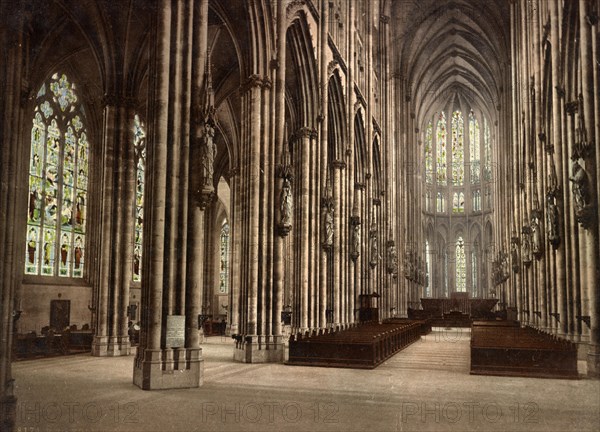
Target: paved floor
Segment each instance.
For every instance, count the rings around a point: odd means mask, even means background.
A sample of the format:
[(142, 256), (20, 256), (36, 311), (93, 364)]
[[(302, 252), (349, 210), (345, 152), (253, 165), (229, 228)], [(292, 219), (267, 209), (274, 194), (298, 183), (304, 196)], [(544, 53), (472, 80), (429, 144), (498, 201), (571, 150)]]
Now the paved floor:
[(143, 392), (132, 384), (133, 357), (97, 358), (84, 355), (23, 361), (14, 364), (18, 405), (17, 430), (22, 432), (69, 431), (359, 431), (588, 431), (600, 431), (600, 381), (587, 379), (567, 380), (469, 376), (469, 333), (464, 331), (436, 331), (410, 346), (374, 370), (333, 369), (272, 364), (253, 365), (233, 363), (231, 339), (212, 337), (202, 346), (205, 363), (205, 384), (197, 389)]

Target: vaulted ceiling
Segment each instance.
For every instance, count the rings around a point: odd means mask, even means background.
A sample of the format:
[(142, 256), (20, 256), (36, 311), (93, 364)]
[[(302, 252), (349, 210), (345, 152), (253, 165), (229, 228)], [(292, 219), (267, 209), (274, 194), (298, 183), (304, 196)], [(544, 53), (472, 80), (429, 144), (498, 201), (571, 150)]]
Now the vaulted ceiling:
[(395, 64), (395, 74), (404, 81), (404, 94), (411, 103), (419, 124), (433, 112), (458, 98), (474, 106), (478, 106), (492, 118), (500, 103), (506, 84), (510, 63), (509, 3), (505, 0), (402, 0), (393, 3), (394, 39), (399, 55)]

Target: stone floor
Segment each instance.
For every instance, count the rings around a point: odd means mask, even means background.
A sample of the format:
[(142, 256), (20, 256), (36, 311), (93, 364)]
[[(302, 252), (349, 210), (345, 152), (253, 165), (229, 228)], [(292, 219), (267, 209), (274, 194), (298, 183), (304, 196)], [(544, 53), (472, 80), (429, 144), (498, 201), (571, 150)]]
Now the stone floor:
[(443, 331), (439, 329), (402, 351), (374, 370), (329, 369), (271, 364), (250, 365), (233, 362), (231, 339), (212, 336), (203, 346), (205, 365), (205, 384), (197, 389), (144, 392), (132, 384), (133, 357), (95, 358), (85, 355), (23, 361), (13, 365), (18, 401), (17, 432), (60, 431), (341, 431), (595, 431), (600, 430), (600, 381), (587, 379), (567, 380), (469, 376), (469, 333), (464, 330)]

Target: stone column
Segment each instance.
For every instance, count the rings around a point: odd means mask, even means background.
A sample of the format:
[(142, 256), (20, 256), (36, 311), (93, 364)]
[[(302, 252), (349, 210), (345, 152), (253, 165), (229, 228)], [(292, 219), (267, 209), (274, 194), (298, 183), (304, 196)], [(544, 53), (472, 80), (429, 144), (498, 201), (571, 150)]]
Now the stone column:
[[(150, 43), (155, 45), (150, 63), (148, 152), (148, 164), (144, 243), (142, 291), (142, 325), (140, 343), (134, 363), (133, 383), (145, 390), (198, 387), (202, 382), (203, 361), (198, 343), (197, 320), (202, 281), (186, 275), (190, 263), (196, 259), (198, 232), (192, 232), (189, 250), (187, 232), (203, 226), (202, 219), (193, 214), (188, 226), (188, 209), (193, 206), (205, 207), (207, 196), (193, 178), (189, 179), (187, 170), (190, 154), (189, 131), (201, 121), (204, 128), (204, 119), (191, 119), (184, 114), (192, 109), (191, 96), (198, 97), (198, 79), (192, 78), (190, 57), (193, 51), (198, 56), (198, 44), (192, 33), (200, 32), (199, 24), (206, 16), (206, 4), (196, 8), (191, 0), (173, 3), (168, 0), (161, 0), (156, 10), (154, 31)], [(173, 254), (174, 244), (182, 245), (184, 258), (179, 258), (177, 263), (169, 262)], [(198, 129), (195, 129), (193, 148), (198, 146)], [(199, 16), (204, 5), (204, 18)], [(194, 105), (198, 106), (200, 101), (194, 99)], [(194, 40), (196, 45), (184, 42)], [(185, 287), (177, 286), (185, 283)]]
[(103, 160), (101, 235), (101, 263), (97, 299), (96, 331), (92, 345), (92, 356), (118, 356), (130, 354), (130, 343), (128, 335), (128, 323), (127, 308), (129, 301), (129, 289), (132, 277), (132, 265), (134, 228), (133, 223), (135, 176), (136, 167), (134, 153), (132, 132), (133, 114), (130, 101), (121, 96), (108, 95), (104, 97)]
[(590, 338), (587, 362), (588, 366), (588, 375), (600, 378), (600, 294), (598, 288), (598, 228), (598, 180), (597, 171), (600, 161), (596, 131), (599, 127), (598, 120), (598, 94), (599, 90), (598, 85), (597, 57), (594, 57), (594, 43), (597, 44), (598, 36), (598, 16), (591, 17), (591, 5), (589, 1), (579, 0), (580, 54), (581, 58), (583, 110), (584, 124), (587, 134), (587, 142), (596, 147), (587, 156), (585, 160), (589, 177), (591, 209), (589, 220), (585, 221), (586, 229), (584, 240), (586, 247), (586, 265), (584, 278), (586, 286), (586, 296), (589, 302)]
[(29, 46), (24, 24), (25, 18), (24, 7), (21, 1), (0, 2), (0, 75), (0, 91), (2, 95), (0, 99), (0, 184), (0, 243), (3, 247), (0, 257), (0, 430), (12, 431), (15, 426), (17, 402), (14, 392), (14, 381), (12, 377), (11, 362), (14, 326), (20, 315), (20, 304), (16, 301), (17, 293), (23, 273), (23, 259), (22, 248), (25, 230), (19, 229), (19, 221), (22, 217), (21, 196), (27, 196), (28, 189), (27, 177), (20, 174), (28, 171), (29, 161), (25, 156), (29, 152), (21, 150), (29, 147), (29, 142), (21, 143), (21, 134), (23, 118), (23, 109), (26, 99), (23, 89), (22, 79), (25, 75), (24, 67), (27, 63), (26, 47)]

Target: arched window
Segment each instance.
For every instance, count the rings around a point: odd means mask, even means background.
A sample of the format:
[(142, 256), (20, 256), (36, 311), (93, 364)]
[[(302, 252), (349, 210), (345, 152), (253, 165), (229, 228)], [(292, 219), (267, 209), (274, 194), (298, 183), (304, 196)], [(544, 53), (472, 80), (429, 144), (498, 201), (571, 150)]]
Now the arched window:
[(426, 183), (431, 184), (433, 181), (433, 124), (431, 120), (428, 123), (426, 130), (425, 147), (425, 163)]
[(446, 163), (447, 155), (447, 145), (446, 122), (446, 116), (443, 110), (439, 115), (436, 128), (437, 137), (436, 142), (437, 182), (440, 185), (446, 185), (447, 183)]
[(225, 221), (224, 221), (221, 228), (220, 241), (220, 271), (219, 294), (227, 294), (229, 286), (229, 224)]
[(470, 158), (470, 171), (471, 183), (475, 184), (479, 183), (480, 179), (480, 137), (479, 122), (475, 117), (472, 110), (469, 115), (469, 126)]
[(486, 118), (484, 118), (484, 181), (491, 181), (492, 177), (491, 154), (490, 129)]
[(430, 190), (425, 193), (425, 210), (428, 212), (432, 211), (431, 210), (432, 198)]
[(479, 190), (475, 190), (474, 192), (473, 190), (473, 199), (472, 197), (473, 203), (473, 211), (481, 211), (481, 193)]
[(456, 292), (466, 292), (466, 260), (464, 242), (462, 237), (459, 237), (456, 243)]
[(464, 177), (464, 139), (463, 135), (464, 129), (464, 124), (462, 112), (457, 110), (453, 112), (452, 117), (452, 174), (453, 184), (457, 186), (463, 185)]
[(453, 213), (464, 213), (464, 207), (465, 203), (464, 198), (464, 192), (455, 192), (453, 196)]
[(141, 281), (142, 273), (143, 234), (144, 206), (145, 171), (146, 159), (146, 139), (145, 128), (137, 113), (134, 118), (133, 143), (136, 161), (136, 189), (135, 212), (134, 254), (133, 269), (133, 280), (137, 282)]
[(86, 219), (89, 145), (87, 137), (85, 112), (78, 99), (76, 85), (70, 82), (66, 76), (56, 73), (42, 85), (37, 94), (31, 133), (31, 147), (29, 181), (29, 198), (27, 222), (25, 274), (34, 275), (82, 278), (84, 274), (84, 263), (86, 239)]
[(442, 192), (438, 192), (437, 195), (436, 210), (438, 213), (442, 213), (445, 212), (445, 198)]

